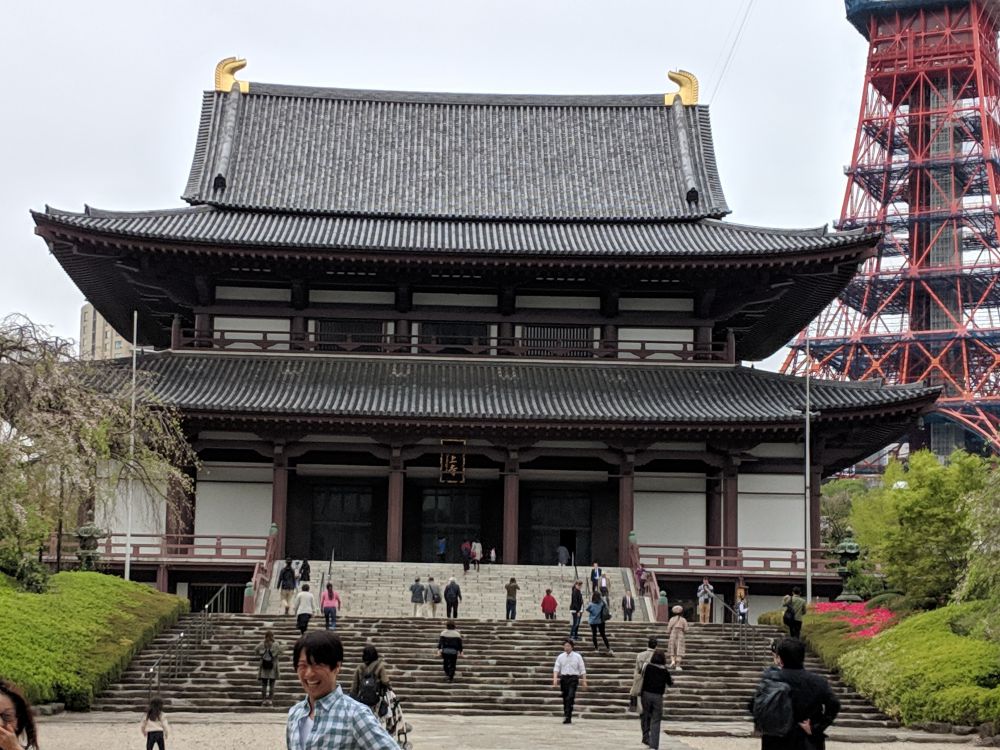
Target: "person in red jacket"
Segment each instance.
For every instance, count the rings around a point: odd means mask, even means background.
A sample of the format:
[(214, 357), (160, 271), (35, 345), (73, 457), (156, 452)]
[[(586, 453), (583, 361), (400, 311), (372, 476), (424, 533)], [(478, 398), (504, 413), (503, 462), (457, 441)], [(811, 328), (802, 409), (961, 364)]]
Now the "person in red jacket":
[(546, 589), (545, 595), (541, 602), (541, 606), (545, 619), (550, 620), (556, 620), (556, 610), (558, 605), (557, 601), (553, 595), (551, 589)]

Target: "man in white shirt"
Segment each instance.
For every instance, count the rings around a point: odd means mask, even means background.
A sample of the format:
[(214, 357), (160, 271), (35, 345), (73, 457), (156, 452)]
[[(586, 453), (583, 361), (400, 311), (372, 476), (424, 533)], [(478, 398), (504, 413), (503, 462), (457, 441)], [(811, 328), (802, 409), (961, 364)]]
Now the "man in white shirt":
[(571, 723), (577, 688), (581, 683), (583, 688), (587, 688), (587, 681), (585, 664), (581, 655), (574, 650), (574, 641), (568, 638), (564, 640), (563, 651), (556, 659), (553, 671), (553, 687), (559, 686), (562, 694), (564, 714), (564, 724)]
[(297, 620), (296, 626), (304, 636), (310, 620), (317, 609), (314, 597), (310, 590), (310, 585), (307, 583), (302, 585), (302, 589), (295, 597), (293, 604), (293, 610)]

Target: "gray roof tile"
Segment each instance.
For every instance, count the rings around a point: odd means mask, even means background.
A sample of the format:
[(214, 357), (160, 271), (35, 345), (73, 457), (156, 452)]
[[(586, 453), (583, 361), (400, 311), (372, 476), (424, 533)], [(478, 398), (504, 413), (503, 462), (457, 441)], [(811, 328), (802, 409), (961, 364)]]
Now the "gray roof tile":
[[(149, 386), (157, 398), (190, 413), (219, 413), (237, 416), (325, 417), (370, 419), (483, 420), (501, 424), (529, 422), (626, 424), (636, 426), (719, 424), (766, 424), (794, 422), (804, 405), (804, 379), (736, 366), (708, 366), (700, 367), (592, 362), (588, 363), (407, 359), (337, 355), (270, 355), (167, 352), (140, 357), (140, 368), (151, 375)], [(812, 408), (827, 416), (896, 406), (918, 408), (932, 402), (939, 389), (916, 386), (885, 387), (875, 383), (812, 381)], [(124, 376), (127, 363), (114, 364)]]
[(206, 92), (192, 169), (184, 196), (188, 202), (249, 209), (364, 216), (412, 216), (445, 218), (663, 220), (720, 217), (728, 212), (715, 161), (707, 106), (663, 106), (663, 96), (550, 97), (437, 94), (305, 88), (251, 83), (249, 94)]
[(787, 230), (753, 227), (710, 219), (678, 223), (661, 222), (641, 223), (515, 222), (313, 216), (224, 210), (204, 206), (177, 210), (134, 212), (114, 212), (89, 209), (83, 214), (51, 210), (37, 216), (68, 226), (111, 235), (141, 239), (228, 245), (376, 251), (418, 251), (477, 255), (546, 256), (709, 257), (767, 256), (873, 244), (877, 236), (858, 231), (830, 233), (822, 229)]

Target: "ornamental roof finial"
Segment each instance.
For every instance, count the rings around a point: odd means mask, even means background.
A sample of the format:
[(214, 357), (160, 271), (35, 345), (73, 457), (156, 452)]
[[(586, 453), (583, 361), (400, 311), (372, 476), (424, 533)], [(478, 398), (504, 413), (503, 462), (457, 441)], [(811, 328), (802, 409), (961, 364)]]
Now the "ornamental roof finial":
[(694, 105), (698, 103), (699, 85), (697, 79), (692, 73), (682, 70), (668, 71), (667, 75), (669, 79), (679, 86), (679, 92), (669, 93), (664, 95), (664, 104), (668, 106), (672, 105), (678, 96), (683, 105)]
[(240, 81), (235, 78), (235, 73), (245, 67), (247, 63), (245, 59), (233, 57), (227, 57), (219, 62), (216, 66), (215, 71), (215, 90), (220, 92), (229, 93), (232, 89), (234, 85), (238, 85), (240, 92), (245, 94), (249, 92), (249, 82), (245, 81)]

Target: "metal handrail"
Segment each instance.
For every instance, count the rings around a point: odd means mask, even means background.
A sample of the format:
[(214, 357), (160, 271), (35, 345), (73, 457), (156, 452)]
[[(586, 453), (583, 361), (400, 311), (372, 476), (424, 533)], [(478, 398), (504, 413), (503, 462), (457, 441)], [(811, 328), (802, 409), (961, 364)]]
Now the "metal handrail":
[(730, 640), (738, 640), (739, 652), (747, 654), (751, 652), (750, 641), (750, 629), (748, 623), (742, 622), (737, 611), (732, 607), (719, 595), (713, 592), (712, 597), (722, 605), (724, 609), (729, 611), (732, 615)]
[(156, 660), (147, 671), (147, 703), (154, 695), (153, 688), (155, 678), (156, 695), (160, 693), (162, 672), (169, 669), (169, 676), (175, 678), (188, 660), (188, 650), (190, 639), (186, 633), (181, 632), (177, 640), (162, 654)]
[(214, 615), (218, 614), (223, 604), (222, 596), (230, 586), (224, 583), (202, 608), (200, 617), (197, 624), (198, 630), (198, 643), (208, 640), (214, 631), (216, 623)]

